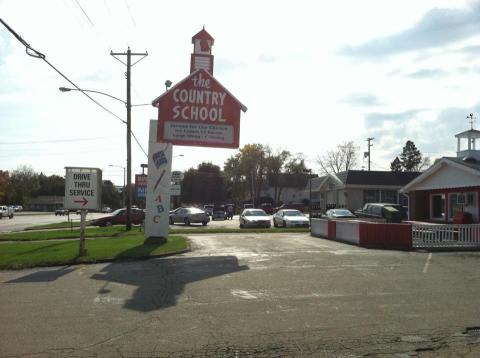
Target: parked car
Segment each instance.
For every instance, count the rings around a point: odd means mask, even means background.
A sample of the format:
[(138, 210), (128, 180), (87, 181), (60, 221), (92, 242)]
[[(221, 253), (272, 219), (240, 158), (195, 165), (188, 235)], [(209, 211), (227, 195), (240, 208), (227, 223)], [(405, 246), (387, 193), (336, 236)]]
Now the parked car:
[(260, 209), (264, 210), (267, 214), (273, 214), (274, 210), (274, 209), (271, 203), (263, 203), (261, 204), (260, 205)]
[[(91, 225), (98, 226), (108, 226), (120, 224), (126, 224), (126, 208), (122, 208), (116, 210), (110, 215), (99, 218), (91, 221)], [(136, 208), (131, 208), (131, 220), (132, 224), (137, 225), (141, 225), (145, 218), (145, 214), (144, 210)]]
[(276, 212), (280, 210), (291, 209), (293, 209), (301, 211), (303, 213), (305, 209), (305, 205), (301, 203), (294, 203), (290, 204), (282, 204), (281, 206), (274, 208), (274, 212)]
[(291, 209), (287, 209), (283, 210), (278, 210), (273, 216), (273, 223), (274, 227), (309, 227), (310, 223), (309, 219), (301, 212), (299, 210)]
[(184, 223), (185, 225), (189, 225), (192, 223), (201, 223), (204, 227), (211, 220), (206, 212), (206, 211), (193, 207), (188, 207), (186, 208), (180, 208), (173, 213), (169, 215), (169, 222), (171, 225), (175, 223)]
[(212, 204), (205, 204), (204, 206), (204, 210), (207, 214), (207, 215), (211, 216), (213, 215), (213, 211), (214, 205)]
[(68, 215), (69, 211), (68, 209), (60, 208), (61, 209), (56, 209), (55, 212), (55, 216), (61, 216)]
[(350, 210), (346, 209), (342, 209), (338, 208), (340, 209), (331, 209), (326, 212), (325, 216), (329, 219), (346, 218), (344, 219), (352, 218), (356, 218), (356, 217)]
[(255, 206), (251, 203), (245, 203), (243, 206), (244, 209), (253, 209), (254, 207)]
[(398, 204), (382, 203), (366, 203), (363, 208), (355, 211), (355, 215), (358, 217), (376, 219), (386, 220), (388, 222), (400, 222), (404, 219), (407, 219), (407, 214), (404, 208)]
[(7, 217), (10, 219), (12, 219), (14, 215), (14, 208), (11, 206), (7, 206), (4, 205), (0, 206), (0, 219), (4, 218), (2, 217)]
[(253, 227), (260, 227), (271, 228), (271, 223), (270, 218), (263, 209), (244, 209), (239, 218), (240, 224), (240, 228)]
[(109, 213), (111, 212), (111, 208), (107, 206), (103, 206), (101, 212), (104, 213)]
[(14, 205), (13, 208), (14, 206), (14, 210), (15, 212), (19, 212), (23, 211), (23, 206), (19, 205)]
[(227, 218), (226, 209), (224, 205), (219, 205), (221, 206), (214, 206), (212, 214), (212, 221), (215, 220), (224, 220)]

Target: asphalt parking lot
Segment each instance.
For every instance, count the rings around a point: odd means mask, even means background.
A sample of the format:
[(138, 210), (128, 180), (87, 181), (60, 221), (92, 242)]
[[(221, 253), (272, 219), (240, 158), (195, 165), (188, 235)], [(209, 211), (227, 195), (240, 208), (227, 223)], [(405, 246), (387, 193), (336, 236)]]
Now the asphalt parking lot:
[(245, 234), (190, 235), (192, 251), (185, 254), (150, 260), (0, 272), (0, 356), (53, 357), (118, 357), (276, 357), (283, 356), (336, 357), (354, 357), (366, 355), (382, 357), (406, 357), (410, 353), (421, 357), (446, 356), (451, 353), (474, 357), (480, 354), (478, 337), (463, 334), (466, 326), (480, 326), (480, 287), (479, 252), (433, 253), (370, 250), (300, 234)]

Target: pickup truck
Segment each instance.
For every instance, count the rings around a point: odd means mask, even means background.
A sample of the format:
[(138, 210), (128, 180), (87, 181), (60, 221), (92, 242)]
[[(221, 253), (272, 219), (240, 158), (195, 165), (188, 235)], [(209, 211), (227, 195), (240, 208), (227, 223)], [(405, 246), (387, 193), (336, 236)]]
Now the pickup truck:
[(9, 206), (5, 206), (4, 205), (0, 206), (0, 219), (4, 218), (2, 217), (7, 217), (11, 219), (13, 218), (14, 214), (14, 208)]
[(407, 218), (406, 210), (398, 204), (380, 203), (367, 203), (362, 209), (356, 210), (354, 214), (358, 217), (362, 218), (366, 218), (380, 220), (388, 222), (394, 222), (398, 223)]

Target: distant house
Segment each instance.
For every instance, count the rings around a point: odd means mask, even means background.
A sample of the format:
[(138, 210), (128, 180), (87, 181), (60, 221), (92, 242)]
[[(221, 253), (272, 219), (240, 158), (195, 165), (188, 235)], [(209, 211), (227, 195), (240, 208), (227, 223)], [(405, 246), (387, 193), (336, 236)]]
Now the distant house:
[(366, 203), (380, 202), (385, 203), (399, 203), (402, 205), (407, 205), (407, 198), (398, 192), (405, 185), (420, 175), (422, 173), (416, 172), (369, 171), (359, 170), (349, 170), (347, 171), (328, 175), (312, 180), (312, 203), (318, 203), (322, 210), (327, 210), (331, 208), (346, 208), (352, 211), (359, 209)]
[(55, 211), (55, 210), (63, 207), (64, 201), (64, 196), (37, 196), (39, 197), (32, 198), (29, 207), (30, 211)]
[[(428, 170), (403, 187), (401, 191), (409, 196), (409, 215), (411, 220), (441, 222), (452, 222), (456, 213), (460, 211), (471, 213), (475, 223), (480, 221), (480, 150), (476, 150), (476, 142), (480, 137), (480, 131), (473, 128), (455, 135), (457, 142), (457, 157), (443, 157), (435, 162)], [(462, 149), (466, 142), (466, 149)]]

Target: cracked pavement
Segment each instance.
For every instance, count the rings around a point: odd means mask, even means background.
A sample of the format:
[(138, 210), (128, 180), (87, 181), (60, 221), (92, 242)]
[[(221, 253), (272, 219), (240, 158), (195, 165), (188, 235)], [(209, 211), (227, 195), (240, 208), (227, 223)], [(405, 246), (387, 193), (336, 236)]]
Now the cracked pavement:
[(433, 253), (426, 271), (425, 264), (429, 253), (370, 250), (300, 234), (218, 234), (190, 236), (192, 251), (181, 255), (150, 260), (34, 269), (18, 271), (0, 271), (0, 357), (143, 357), (459, 357), (480, 357), (480, 336), (465, 334), (465, 327), (480, 326), (480, 271), (479, 266), (480, 252)]

